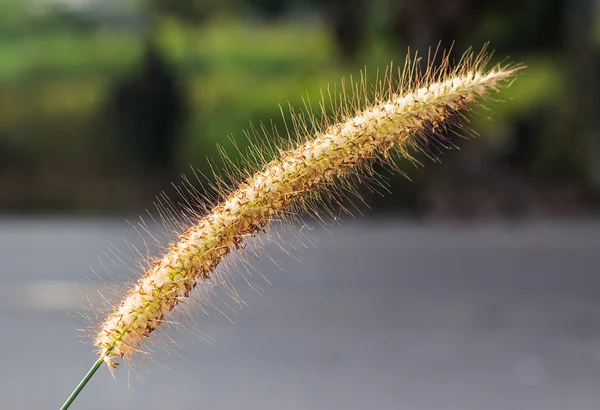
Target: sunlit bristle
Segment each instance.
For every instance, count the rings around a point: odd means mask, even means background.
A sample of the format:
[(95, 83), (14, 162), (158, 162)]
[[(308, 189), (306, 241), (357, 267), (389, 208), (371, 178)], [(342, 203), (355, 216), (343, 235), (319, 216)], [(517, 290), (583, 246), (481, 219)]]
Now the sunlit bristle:
[[(312, 116), (309, 110), (291, 113), (286, 119), (286, 134), (273, 136), (264, 128), (252, 130), (252, 134), (265, 134), (277, 142), (253, 146), (247, 151), (244, 166), (229, 164), (229, 174), (238, 175), (239, 186), (231, 187), (217, 182), (218, 204), (200, 216), (201, 204), (189, 203), (181, 225), (187, 227), (162, 256), (154, 260), (144, 276), (129, 290), (125, 299), (108, 315), (98, 331), (95, 344), (110, 366), (114, 365), (111, 357), (130, 358), (141, 350), (153, 331), (171, 316), (176, 306), (187, 299), (198, 283), (210, 282), (228, 289), (234, 294), (229, 280), (214, 269), (232, 252), (243, 246), (246, 240), (259, 234), (274, 220), (309, 213), (319, 218), (324, 211), (318, 205), (324, 200), (338, 200), (354, 188), (346, 181), (353, 176), (370, 180), (377, 176), (372, 167), (374, 163), (379, 162), (394, 168), (397, 155), (410, 158), (419, 152), (436, 159), (438, 149), (444, 146), (444, 130), (461, 124), (470, 108), (484, 101), (487, 94), (509, 84), (521, 66), (496, 66), (487, 70), (489, 55), (485, 50), (478, 54), (467, 52), (455, 67), (451, 67), (449, 56), (442, 58), (443, 62), (420, 69), (414, 59), (407, 59), (404, 68), (396, 75), (391, 68), (373, 86), (364, 80), (355, 83), (342, 85), (341, 93), (327, 93), (331, 106), (321, 104), (322, 117)], [(166, 219), (178, 219), (167, 214)], [(276, 157), (266, 153), (275, 151)], [(293, 147), (289, 141), (297, 141)]]

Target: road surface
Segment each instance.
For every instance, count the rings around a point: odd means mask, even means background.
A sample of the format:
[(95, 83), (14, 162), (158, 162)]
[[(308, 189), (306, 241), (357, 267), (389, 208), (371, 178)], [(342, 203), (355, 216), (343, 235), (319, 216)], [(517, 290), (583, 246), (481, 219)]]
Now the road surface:
[[(266, 258), (255, 263), (272, 284), (255, 275), (251, 279), (264, 290), (260, 296), (240, 280), (237, 287), (249, 308), (223, 312), (234, 324), (214, 309), (205, 317), (198, 303), (192, 308), (197, 324), (183, 316), (181, 330), (173, 335), (179, 346), (174, 352), (158, 347), (150, 359), (137, 360), (134, 370), (122, 365), (114, 380), (103, 367), (75, 403), (72, 409), (261, 409), (331, 409), (558, 410), (600, 409), (600, 220), (495, 222), (482, 224), (424, 223), (390, 219), (361, 219), (325, 229), (309, 225), (298, 228), (314, 237), (316, 243), (295, 253), (299, 261), (272, 250), (282, 270), (275, 269)], [(19, 218), (0, 218), (0, 305), (1, 359), (0, 409), (56, 409), (95, 360), (90, 347), (77, 337), (79, 325), (73, 317), (85, 304), (86, 293), (93, 299), (109, 285), (121, 283), (123, 272), (111, 267), (112, 276), (106, 275), (98, 258), (108, 242), (122, 246), (128, 224), (122, 219)], [(214, 340), (213, 345), (202, 340), (199, 331)]]

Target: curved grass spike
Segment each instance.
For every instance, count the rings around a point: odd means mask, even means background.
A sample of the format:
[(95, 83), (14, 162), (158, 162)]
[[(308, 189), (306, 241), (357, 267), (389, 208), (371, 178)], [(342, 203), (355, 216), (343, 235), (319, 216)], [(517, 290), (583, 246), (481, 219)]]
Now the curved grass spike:
[(420, 152), (435, 159), (435, 151), (444, 147), (443, 133), (451, 126), (461, 125), (470, 108), (485, 101), (486, 95), (504, 85), (509, 85), (522, 65), (499, 65), (488, 69), (490, 55), (485, 48), (479, 53), (467, 52), (453, 68), (447, 54), (439, 65), (428, 64), (424, 71), (419, 68), (418, 60), (407, 58), (404, 68), (395, 76), (390, 69), (372, 88), (363, 80), (338, 96), (329, 96), (334, 113), (328, 116), (326, 104), (321, 104), (322, 118), (313, 117), (308, 111), (302, 114), (291, 113), (290, 127), (297, 142), (285, 149), (278, 147), (279, 157), (262, 164), (235, 188), (221, 194), (222, 200), (204, 215), (186, 215), (189, 225), (163, 255), (152, 262), (148, 270), (127, 293), (125, 298), (105, 319), (94, 340), (100, 359), (63, 407), (67, 408), (103, 361), (110, 369), (116, 366), (115, 358), (123, 358), (128, 361), (149, 341), (154, 330), (169, 319), (177, 305), (185, 301), (197, 284), (207, 281), (229, 288), (230, 282), (214, 270), (227, 255), (243, 246), (245, 240), (263, 231), (270, 222), (289, 213), (297, 215), (314, 209), (311, 202), (336, 193), (337, 186), (356, 174), (368, 177), (375, 175), (372, 165), (377, 162), (393, 167), (396, 163), (393, 155), (412, 159), (411, 152)]

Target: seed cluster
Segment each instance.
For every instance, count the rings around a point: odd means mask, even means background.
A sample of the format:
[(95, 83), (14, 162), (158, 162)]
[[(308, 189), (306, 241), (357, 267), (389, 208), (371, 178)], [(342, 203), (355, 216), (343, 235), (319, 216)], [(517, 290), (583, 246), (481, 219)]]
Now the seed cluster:
[(513, 76), (516, 69), (498, 67), (486, 72), (475, 62), (445, 75), (439, 73), (401, 97), (389, 92), (387, 99), (377, 99), (360, 111), (344, 118), (341, 122), (326, 127), (322, 132), (295, 148), (281, 153), (280, 158), (267, 164), (258, 172), (244, 182), (223, 201), (180, 236), (178, 243), (172, 245), (161, 259), (154, 261), (151, 267), (107, 318), (99, 330), (95, 343), (109, 365), (114, 366), (111, 357), (129, 358), (141, 349), (143, 343), (180, 302), (186, 299), (199, 282), (220, 280), (214, 273), (216, 267), (230, 252), (242, 246), (245, 237), (256, 235), (272, 220), (293, 207), (309, 193), (321, 191), (339, 178), (361, 171), (376, 159), (386, 158), (391, 149), (403, 149), (415, 139), (444, 128), (448, 118), (476, 102), (490, 90), (495, 90), (503, 81)]

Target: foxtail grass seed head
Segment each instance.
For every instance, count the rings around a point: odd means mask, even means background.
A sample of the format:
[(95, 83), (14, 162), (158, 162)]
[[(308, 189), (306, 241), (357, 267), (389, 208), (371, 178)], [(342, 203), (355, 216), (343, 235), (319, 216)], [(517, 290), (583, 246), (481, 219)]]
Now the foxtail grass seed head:
[(98, 352), (110, 367), (116, 366), (115, 357), (129, 359), (141, 350), (153, 332), (170, 317), (177, 305), (186, 300), (197, 284), (208, 281), (217, 282), (223, 280), (214, 269), (233, 251), (243, 246), (245, 240), (258, 234), (272, 221), (291, 211), (295, 213), (307, 210), (306, 198), (319, 198), (342, 180), (355, 174), (371, 174), (372, 164), (377, 161), (393, 166), (393, 153), (408, 157), (414, 149), (430, 156), (443, 140), (443, 131), (459, 124), (470, 108), (485, 100), (486, 95), (511, 82), (520, 66), (496, 66), (488, 69), (489, 58), (485, 50), (478, 54), (467, 53), (455, 67), (451, 69), (449, 56), (439, 66), (430, 65), (422, 72), (417, 63), (409, 58), (397, 77), (389, 72), (371, 89), (364, 81), (352, 85), (350, 90), (332, 98), (335, 112), (331, 121), (323, 105), (323, 119), (292, 114), (291, 127), (300, 143), (288, 149), (281, 149), (279, 157), (265, 164), (233, 189), (211, 210), (191, 224), (167, 250), (165, 254), (152, 262), (146, 273), (127, 293), (126, 297), (104, 320), (95, 339)]

